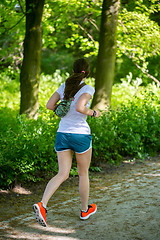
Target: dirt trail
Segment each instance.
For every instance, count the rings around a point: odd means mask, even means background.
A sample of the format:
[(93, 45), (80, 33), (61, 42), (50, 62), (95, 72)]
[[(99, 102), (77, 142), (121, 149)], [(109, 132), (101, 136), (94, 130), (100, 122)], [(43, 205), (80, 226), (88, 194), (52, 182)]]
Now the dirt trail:
[(160, 157), (157, 157), (140, 164), (127, 163), (117, 168), (103, 168), (104, 172), (97, 174), (91, 174), (91, 181), (90, 199), (97, 204), (98, 208), (97, 213), (84, 222), (79, 219), (80, 202), (78, 190), (78, 178), (70, 179), (61, 186), (49, 203), (47, 217), (48, 227), (42, 227), (35, 222), (32, 210), (32, 204), (41, 198), (45, 186), (31, 186), (28, 191), (20, 188), (15, 189), (15, 193), (0, 193), (0, 239), (35, 240), (77, 240), (81, 239), (90, 240), (160, 240)]

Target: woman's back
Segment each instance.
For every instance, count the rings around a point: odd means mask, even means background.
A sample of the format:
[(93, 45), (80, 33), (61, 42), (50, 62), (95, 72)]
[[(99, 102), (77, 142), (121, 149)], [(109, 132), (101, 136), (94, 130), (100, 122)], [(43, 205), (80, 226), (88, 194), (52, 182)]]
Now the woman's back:
[[(59, 126), (58, 132), (75, 133), (86, 134), (90, 134), (90, 129), (88, 123), (86, 122), (87, 116), (87, 115), (81, 113), (76, 111), (76, 105), (79, 98), (82, 94), (87, 93), (93, 96), (94, 92), (95, 91), (93, 87), (89, 85), (85, 85), (76, 93), (71, 104), (69, 112), (62, 118), (61, 119)], [(61, 100), (63, 100), (64, 96), (65, 83), (63, 83), (56, 92), (60, 95)], [(89, 108), (91, 101), (91, 100), (87, 103), (86, 107)], [(80, 83), (81, 84), (83, 81)]]

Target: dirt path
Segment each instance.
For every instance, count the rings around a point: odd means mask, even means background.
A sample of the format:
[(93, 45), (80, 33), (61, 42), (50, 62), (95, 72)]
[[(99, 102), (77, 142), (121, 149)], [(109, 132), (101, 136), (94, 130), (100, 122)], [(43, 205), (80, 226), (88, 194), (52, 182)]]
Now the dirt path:
[(127, 163), (117, 168), (113, 168), (108, 170), (104, 169), (103, 173), (91, 175), (91, 186), (90, 197), (93, 202), (97, 203), (98, 209), (97, 213), (84, 222), (79, 219), (80, 202), (78, 190), (78, 179), (76, 178), (69, 180), (61, 186), (49, 203), (47, 216), (48, 228), (43, 228), (35, 222), (31, 207), (33, 203), (40, 199), (44, 186), (33, 186), (27, 191), (17, 188), (14, 192), (20, 192), (25, 194), (13, 193), (0, 193), (0, 226), (0, 239), (47, 240), (77, 240), (81, 239), (90, 240), (160, 240), (160, 156), (142, 164), (131, 164)]

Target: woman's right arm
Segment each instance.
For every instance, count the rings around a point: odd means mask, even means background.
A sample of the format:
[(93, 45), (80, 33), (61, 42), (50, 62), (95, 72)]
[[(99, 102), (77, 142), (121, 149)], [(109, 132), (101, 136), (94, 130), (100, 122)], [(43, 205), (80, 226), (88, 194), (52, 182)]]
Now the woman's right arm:
[(60, 96), (56, 91), (50, 98), (48, 102), (47, 103), (46, 107), (48, 108), (46, 109), (53, 110), (54, 111), (57, 106), (57, 102), (60, 100)]

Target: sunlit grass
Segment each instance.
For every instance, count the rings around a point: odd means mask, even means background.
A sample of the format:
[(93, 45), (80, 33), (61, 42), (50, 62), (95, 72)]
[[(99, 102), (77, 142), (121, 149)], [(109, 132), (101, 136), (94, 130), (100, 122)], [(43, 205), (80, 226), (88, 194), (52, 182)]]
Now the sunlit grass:
[(20, 85), (19, 81), (16, 79), (12, 80), (11, 77), (8, 76), (2, 73), (0, 75), (0, 92), (1, 90), (0, 104), (1, 108), (9, 108), (13, 110), (17, 110), (18, 112), (20, 101), (20, 90), (19, 92)]
[(159, 101), (160, 97), (160, 89), (154, 82), (149, 84), (146, 86), (142, 86), (142, 82), (143, 82), (141, 78), (132, 79), (132, 75), (131, 73), (123, 79), (121, 79), (121, 83), (113, 85), (112, 91), (111, 106), (114, 108), (119, 108), (122, 104), (126, 105), (130, 102), (135, 101), (137, 97), (138, 98), (142, 100), (144, 99), (146, 94), (149, 93), (155, 96), (153, 98), (153, 105), (159, 105), (160, 103)]
[[(118, 84), (114, 84), (112, 89), (111, 106), (113, 109), (120, 108), (121, 104), (127, 105), (131, 101), (135, 100), (135, 97), (139, 97), (143, 101), (146, 91), (151, 93), (156, 96), (152, 104), (159, 105), (160, 93), (160, 88), (154, 83), (150, 84), (149, 83), (147, 87), (141, 86), (141, 81), (137, 80), (130, 79), (128, 75), (125, 79), (122, 79), (122, 82)], [(19, 76), (13, 80), (10, 76), (8, 76), (4, 73), (0, 73), (0, 88), (1, 92), (0, 103), (1, 108), (8, 108), (15, 111), (15, 112), (19, 113), (20, 101), (20, 89)], [(39, 104), (40, 108), (45, 107), (47, 102), (56, 89), (62, 84), (69, 75), (68, 73), (62, 75), (59, 69), (52, 75), (41, 75), (40, 79), (39, 92)], [(94, 87), (95, 81), (93, 78), (88, 78), (86, 82)]]

